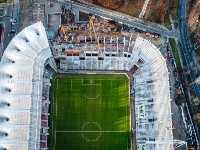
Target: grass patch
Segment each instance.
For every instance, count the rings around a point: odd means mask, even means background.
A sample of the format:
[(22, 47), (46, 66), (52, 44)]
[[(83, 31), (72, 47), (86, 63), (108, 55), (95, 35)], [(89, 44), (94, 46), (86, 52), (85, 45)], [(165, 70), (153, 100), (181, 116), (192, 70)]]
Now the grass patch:
[(174, 28), (176, 29), (178, 27), (178, 23), (174, 23)]
[(172, 50), (174, 58), (176, 62), (176, 64), (178, 68), (181, 68), (181, 65), (178, 53), (176, 46), (175, 40), (170, 38), (171, 39), (169, 39)]
[(150, 15), (148, 16), (147, 20), (152, 22), (156, 22), (157, 21), (156, 18), (157, 20), (156, 16), (156, 12), (152, 11)]
[(0, 0), (0, 3), (6, 3), (8, 1), (6, 0)]
[(183, 51), (181, 43), (179, 41), (179, 46), (181, 54), (182, 60), (184, 66), (188, 66), (187, 65)]
[(129, 83), (128, 78), (124, 75), (61, 75), (57, 77), (57, 78), (51, 88), (54, 92), (54, 98), (53, 121), (53, 126), (52, 141), (53, 145), (50, 149), (66, 150), (64, 149), (77, 150), (77, 149), (86, 150), (92, 149), (99, 150), (109, 150), (113, 149), (118, 150), (130, 150), (130, 116), (129, 87)]
[(169, 18), (168, 13), (165, 14), (164, 24), (170, 31), (172, 29), (171, 24)]
[(88, 21), (89, 19), (89, 15), (87, 13), (83, 12), (80, 11), (79, 14), (79, 21)]
[(179, 4), (179, 0), (170, 0), (170, 6), (169, 7), (171, 15), (173, 20), (177, 20), (178, 18), (178, 12)]

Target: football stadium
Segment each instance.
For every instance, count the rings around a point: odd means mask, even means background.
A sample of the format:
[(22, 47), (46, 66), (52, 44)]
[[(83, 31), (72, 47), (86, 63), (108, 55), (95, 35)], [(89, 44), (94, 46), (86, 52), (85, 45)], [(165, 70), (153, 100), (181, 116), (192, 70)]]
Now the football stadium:
[[(132, 47), (121, 51), (107, 51), (101, 52), (101, 59), (97, 54), (93, 55), (94, 51), (87, 50), (78, 55), (73, 55), (67, 56), (58, 63), (57, 60), (58, 56), (54, 56), (51, 46), (47, 38), (44, 26), (40, 21), (24, 29), (14, 37), (6, 49), (0, 63), (0, 150), (64, 150), (129, 150), (133, 149), (146, 150), (173, 150), (173, 140), (170, 96), (169, 87), (169, 74), (165, 60), (158, 48), (153, 45), (150, 41), (146, 40), (139, 36), (133, 41), (129, 41)], [(103, 53), (105, 55), (102, 60)]]

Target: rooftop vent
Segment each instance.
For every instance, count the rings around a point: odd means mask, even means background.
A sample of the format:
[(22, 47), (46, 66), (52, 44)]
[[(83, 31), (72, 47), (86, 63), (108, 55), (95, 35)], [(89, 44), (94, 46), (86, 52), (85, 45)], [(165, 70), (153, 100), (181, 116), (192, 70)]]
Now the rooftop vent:
[(0, 108), (6, 106), (10, 106), (10, 103), (6, 102), (0, 102)]
[(9, 118), (4, 116), (0, 116), (0, 123), (7, 122), (9, 121)]
[(0, 137), (7, 137), (8, 135), (8, 133), (0, 131)]

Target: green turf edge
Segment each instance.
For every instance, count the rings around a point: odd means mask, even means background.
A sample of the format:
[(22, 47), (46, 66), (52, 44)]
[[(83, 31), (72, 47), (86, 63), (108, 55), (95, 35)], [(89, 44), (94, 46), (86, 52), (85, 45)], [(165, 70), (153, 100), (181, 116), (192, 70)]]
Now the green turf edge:
[[(57, 80), (57, 79), (65, 77), (64, 78), (69, 75), (71, 78), (72, 74), (54, 74), (51, 79), (51, 81), (50, 94), (49, 99), (51, 103), (51, 113), (49, 117), (49, 123), (50, 125), (49, 130), (49, 134), (47, 144), (48, 144), (48, 148), (51, 150), (55, 149), (54, 147), (53, 149), (54, 141), (55, 143), (53, 136), (53, 135), (55, 128), (54, 130), (55, 123), (53, 127), (53, 124), (52, 124), (54, 116), (54, 99), (55, 101), (54, 96), (56, 94), (55, 91), (58, 91), (54, 89), (57, 88), (55, 83)], [(96, 75), (101, 75), (103, 76), (108, 75), (112, 76), (113, 80), (114, 79), (119, 77), (119, 75), (124, 76), (128, 82), (127, 87), (128, 85), (128, 90), (130, 90), (130, 84), (129, 77), (125, 74), (121, 73), (123, 74), (93, 74), (95, 75), (89, 74), (92, 77), (95, 78)], [(73, 77), (77, 78), (75, 76), (78, 75), (83, 78), (83, 77), (88, 75), (88, 74), (75, 74), (76, 75)], [(131, 122), (131, 108), (129, 107), (130, 111), (129, 109), (129, 118)], [(130, 99), (130, 93), (129, 95), (129, 101)], [(130, 139), (131, 141), (131, 133), (130, 135)], [(132, 145), (130, 141), (130, 146)]]
[(169, 15), (168, 11), (165, 15), (164, 22), (165, 27), (166, 27), (170, 30), (172, 30), (171, 24), (169, 19)]
[(50, 150), (52, 150), (53, 146), (53, 141), (54, 143), (53, 137), (53, 133), (54, 129), (53, 126), (54, 128), (52, 121), (53, 123), (53, 116), (51, 115), (55, 114), (53, 112), (54, 109), (53, 108), (54, 104), (53, 106), (54, 102), (54, 98), (55, 92), (54, 94), (55, 84), (56, 86), (55, 82), (58, 76), (58, 74), (56, 73), (54, 74), (53, 74), (50, 81), (51, 85), (50, 89), (49, 98), (51, 105), (51, 113), (48, 117), (48, 122), (50, 125), (49, 129), (49, 133), (47, 141), (47, 145)]
[(0, 0), (0, 3), (6, 3), (8, 1), (6, 0)]

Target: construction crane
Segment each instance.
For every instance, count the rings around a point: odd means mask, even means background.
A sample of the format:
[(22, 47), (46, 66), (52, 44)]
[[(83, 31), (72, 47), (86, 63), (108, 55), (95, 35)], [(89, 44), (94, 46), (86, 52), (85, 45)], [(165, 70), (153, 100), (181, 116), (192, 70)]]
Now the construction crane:
[(101, 56), (104, 60), (104, 55), (100, 46), (98, 38), (95, 30), (93, 21), (93, 17), (90, 17), (89, 23), (90, 27), (90, 37), (92, 40), (92, 30), (93, 30), (97, 44), (98, 44), (98, 48)]
[(63, 34), (66, 41), (68, 40), (68, 38), (66, 34), (66, 32), (62, 24), (61, 30)]

